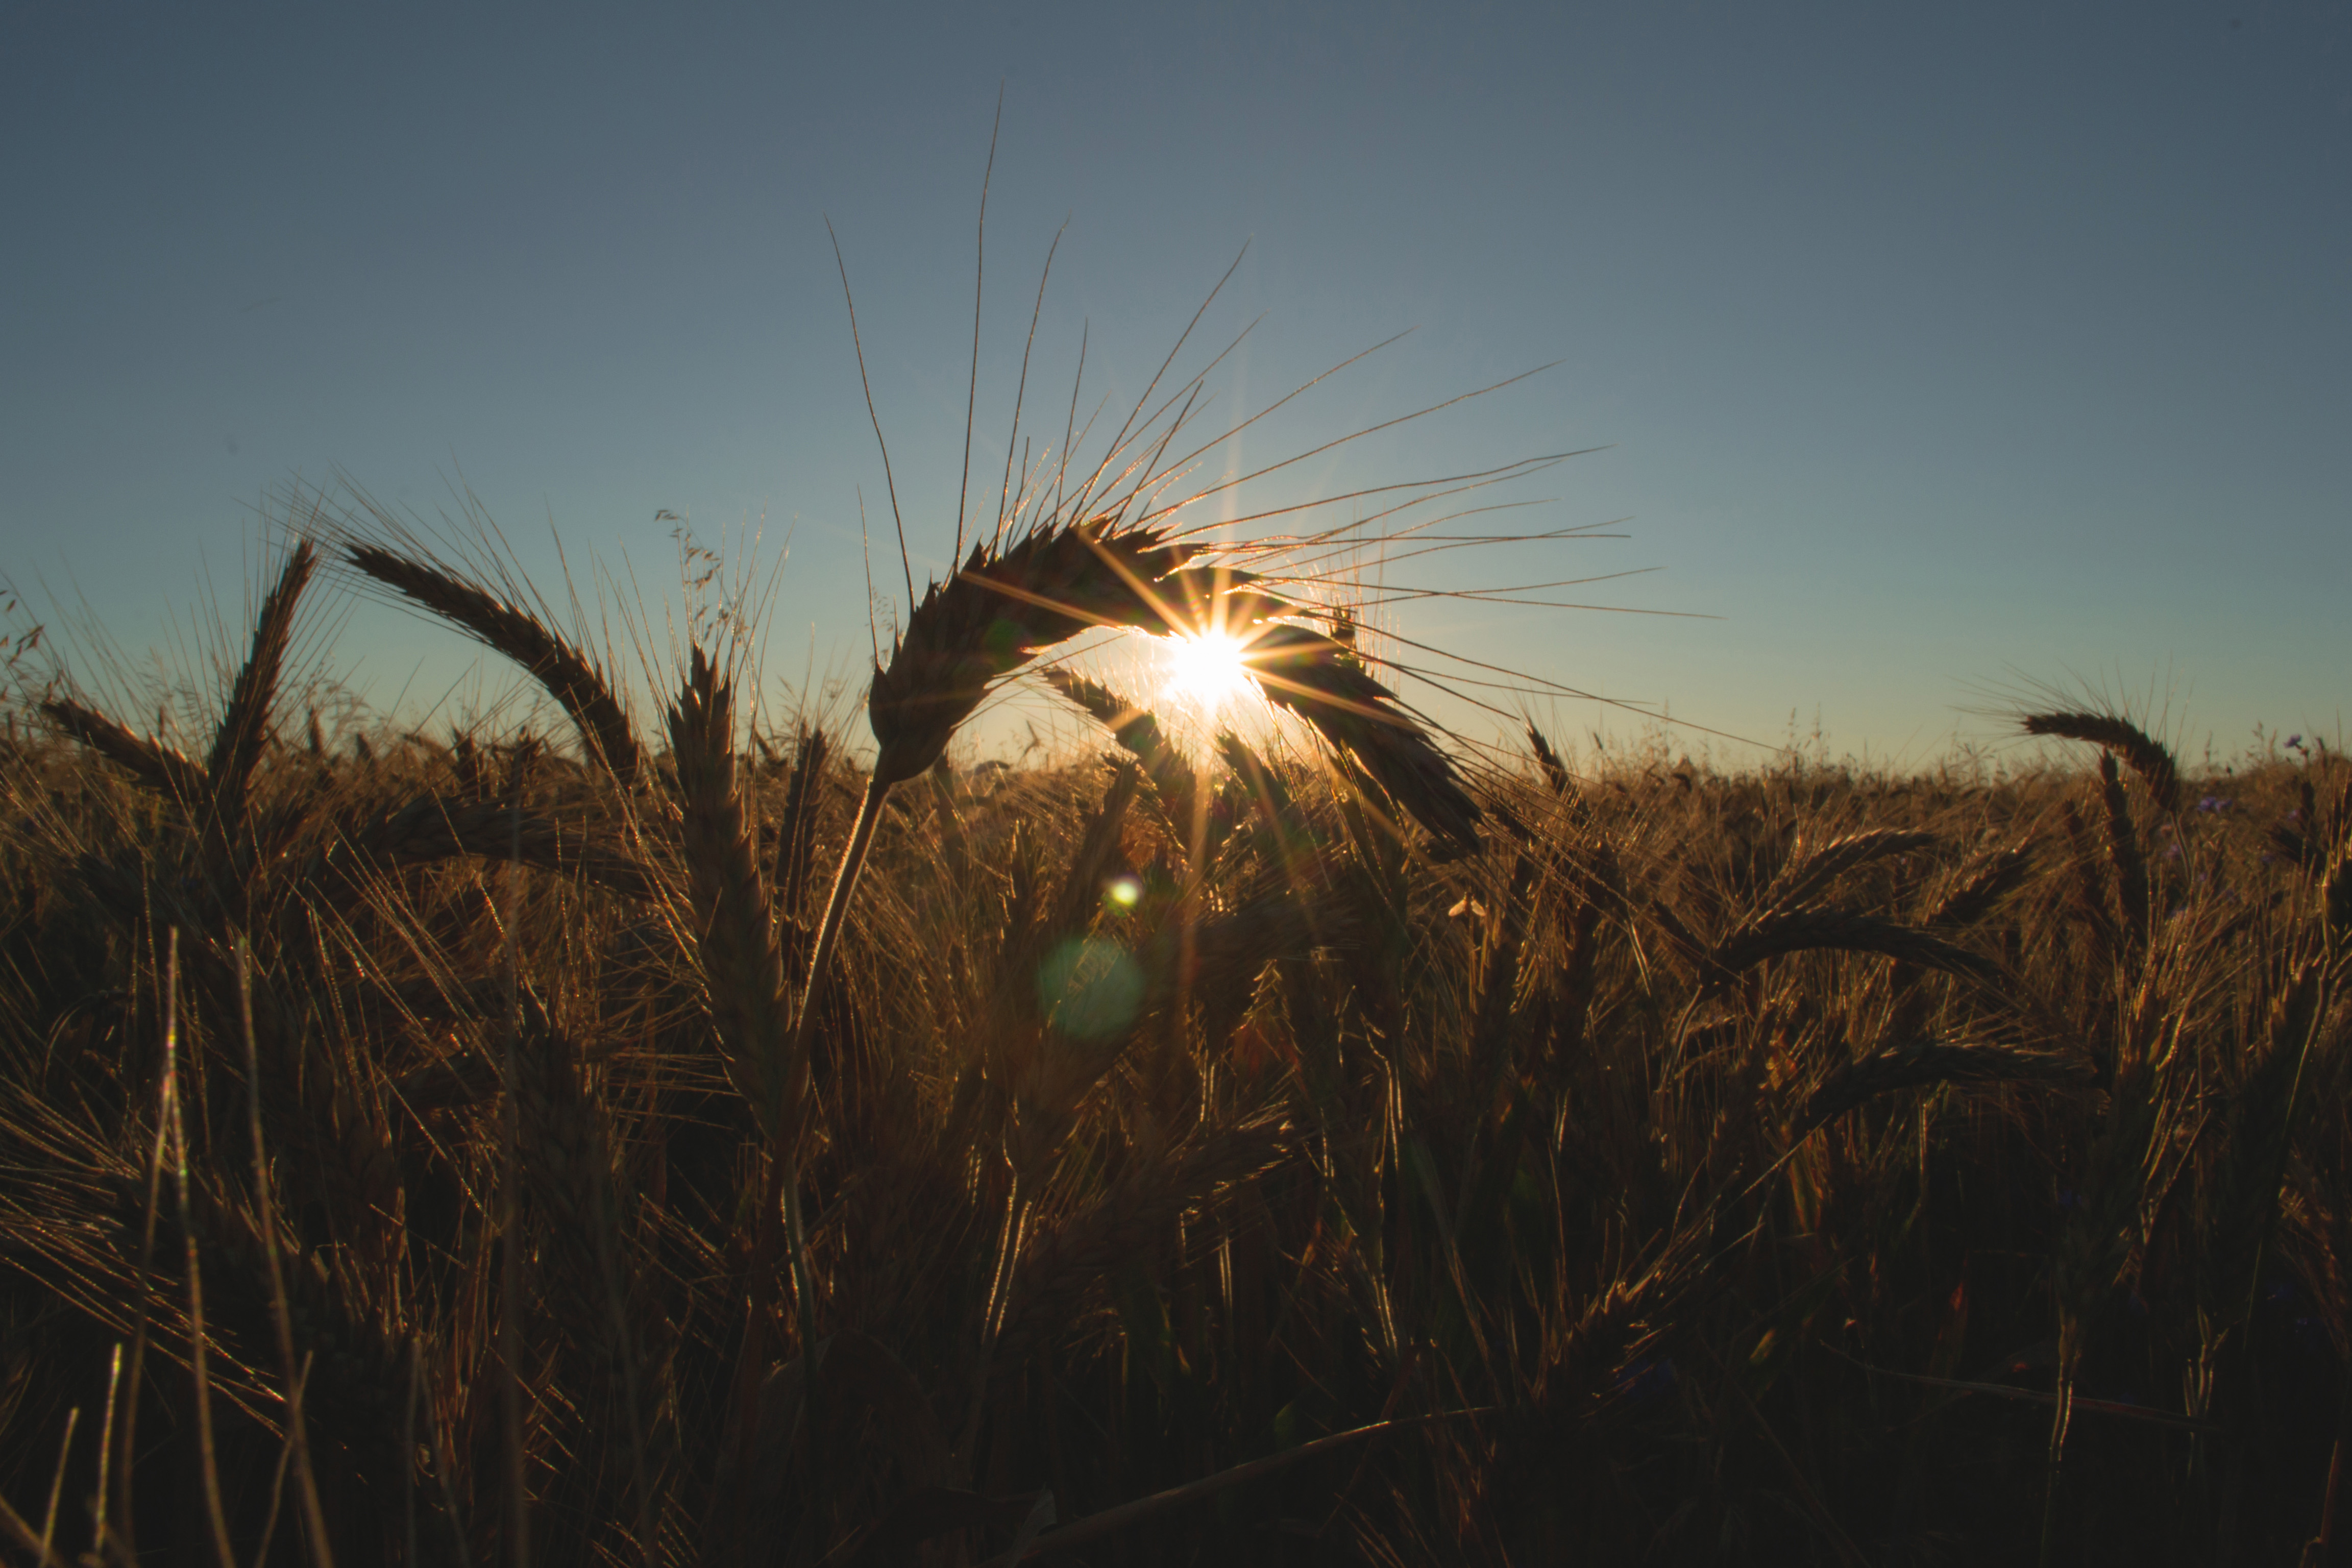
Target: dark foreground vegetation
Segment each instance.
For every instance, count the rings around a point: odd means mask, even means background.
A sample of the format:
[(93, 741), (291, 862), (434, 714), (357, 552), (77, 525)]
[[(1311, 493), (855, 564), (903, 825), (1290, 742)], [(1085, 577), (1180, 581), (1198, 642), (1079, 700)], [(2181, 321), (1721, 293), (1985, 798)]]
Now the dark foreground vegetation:
[[(1087, 1563), (2295, 1563), (2332, 1531), (2352, 1391), (2352, 1048), (2343, 983), (2352, 940), (2352, 766), (2325, 751), (2202, 779), (2112, 715), (2041, 714), (2028, 725), (2077, 744), (2084, 771), (1891, 778), (1801, 765), (1735, 776), (1656, 763), (1570, 768), (1547, 747), (1475, 780), (1316, 709), (1356, 666), (1295, 626), (1297, 748), (1228, 741), (1196, 772), (1108, 692), (1060, 683), (1117, 731), (1100, 760), (1020, 772), (934, 763), (974, 675), (910, 628), (875, 720), (893, 789), (824, 732), (747, 726), (726, 672), (693, 657), (659, 725), (632, 727), (593, 663), (539, 620), (423, 563), (341, 558), (520, 661), (577, 722), (566, 733), (323, 734), (278, 678), (311, 556), (292, 560), (196, 757), (61, 691), (12, 713), (0, 796), (0, 1558), (107, 1563), (976, 1563), (1022, 1552)], [(872, 829), (863, 880), (827, 901), (853, 824)]]

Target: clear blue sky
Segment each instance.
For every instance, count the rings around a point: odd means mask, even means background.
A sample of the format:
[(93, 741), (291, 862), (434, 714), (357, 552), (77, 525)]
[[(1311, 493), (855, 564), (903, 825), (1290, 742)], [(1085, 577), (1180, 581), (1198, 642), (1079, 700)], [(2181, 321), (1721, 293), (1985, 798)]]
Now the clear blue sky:
[[(1654, 566), (1606, 602), (1723, 617), (1705, 621), (1435, 604), (1398, 617), (1406, 634), (1768, 742), (1821, 722), (1833, 750), (1925, 758), (1990, 724), (1959, 711), (2021, 677), (2169, 695), (2180, 739), (2235, 750), (2254, 723), (2337, 732), (2352, 634), (2352, 6), (2244, 3), (2155, 5), (1068, 6), (650, 7), (0, 5), (0, 571), (85, 599), (121, 645), (143, 649), (215, 593), (236, 604), (265, 491), (345, 473), (385, 503), (430, 509), (461, 475), (541, 572), (551, 519), (572, 553), (674, 581), (665, 508), (708, 537), (759, 519), (783, 570), (770, 622), (779, 673), (859, 664), (866, 644), (857, 494), (887, 544), (888, 518), (824, 218), (840, 234), (919, 578), (951, 542), (970, 342), (974, 208), (1001, 84), (975, 485), (993, 491), (1039, 263), (1066, 217), (1030, 383), (1032, 419), (1055, 426), (1087, 326), (1087, 400), (1138, 391), (1203, 294), (1246, 243), (1209, 336), (1265, 319), (1213, 384), (1223, 410), (1248, 409), (1402, 327), (1419, 330), (1240, 446), (1252, 463), (1556, 359), (1546, 375), (1310, 466), (1301, 480), (1328, 492), (1569, 447), (1604, 447), (1518, 489), (1524, 527), (1629, 521), (1626, 540), (1448, 559), (1455, 585)], [(341, 627), (338, 666), (379, 700), (435, 695), (471, 657), (419, 624), (365, 606)], [(1600, 721), (1565, 703), (1538, 710), (1569, 739)]]

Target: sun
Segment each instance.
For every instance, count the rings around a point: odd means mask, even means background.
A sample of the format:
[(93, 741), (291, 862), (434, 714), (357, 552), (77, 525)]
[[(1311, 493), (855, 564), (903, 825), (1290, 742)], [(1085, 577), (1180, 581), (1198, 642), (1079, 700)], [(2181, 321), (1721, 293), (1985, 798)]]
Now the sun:
[(1247, 690), (1250, 684), (1244, 645), (1230, 637), (1214, 631), (1164, 639), (1163, 666), (1166, 675), (1163, 691), (1204, 711), (1213, 711)]

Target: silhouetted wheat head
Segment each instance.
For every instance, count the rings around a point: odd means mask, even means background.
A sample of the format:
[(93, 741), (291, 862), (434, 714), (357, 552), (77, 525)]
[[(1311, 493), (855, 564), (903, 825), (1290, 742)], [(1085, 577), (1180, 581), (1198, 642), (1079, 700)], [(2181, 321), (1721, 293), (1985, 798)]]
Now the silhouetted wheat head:
[(1098, 521), (1035, 526), (1003, 547), (981, 542), (947, 583), (933, 583), (912, 610), (887, 662), (877, 668), (867, 703), (868, 721), (880, 748), (873, 773), (877, 784), (896, 784), (929, 770), (994, 684), (1040, 654), (1095, 627), (1133, 627), (1163, 634), (1171, 630), (1157, 586), (1200, 553), (1160, 527), (1120, 527)]

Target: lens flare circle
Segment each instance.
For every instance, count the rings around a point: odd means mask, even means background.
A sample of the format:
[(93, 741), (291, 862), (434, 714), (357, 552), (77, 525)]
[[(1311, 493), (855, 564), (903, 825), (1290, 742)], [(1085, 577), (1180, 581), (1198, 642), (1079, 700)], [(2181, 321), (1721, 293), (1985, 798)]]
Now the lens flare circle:
[(1138, 1017), (1146, 984), (1141, 968), (1124, 948), (1113, 941), (1090, 937), (1067, 940), (1050, 952), (1037, 973), (1036, 984), (1040, 1011), (1055, 1032), (1082, 1040), (1100, 1040), (1120, 1034)]

